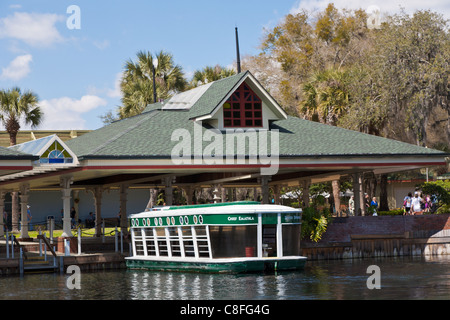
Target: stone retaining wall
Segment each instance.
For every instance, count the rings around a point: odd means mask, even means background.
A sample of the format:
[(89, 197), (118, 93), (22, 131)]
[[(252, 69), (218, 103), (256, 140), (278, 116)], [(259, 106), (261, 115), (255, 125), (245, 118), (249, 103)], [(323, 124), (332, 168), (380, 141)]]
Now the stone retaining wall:
[(320, 259), (332, 259), (359, 258), (383, 256), (428, 255), (435, 255), (450, 254), (450, 213), (441, 215), (401, 216), (378, 216), (335, 218), (320, 242), (314, 243), (307, 241), (301, 242), (302, 254), (313, 260)]

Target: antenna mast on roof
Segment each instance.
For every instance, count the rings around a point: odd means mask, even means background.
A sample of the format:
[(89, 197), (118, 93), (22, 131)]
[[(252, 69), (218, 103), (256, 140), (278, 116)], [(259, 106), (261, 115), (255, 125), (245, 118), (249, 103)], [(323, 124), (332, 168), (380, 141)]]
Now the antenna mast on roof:
[(236, 26), (235, 28), (236, 42), (236, 46), (237, 62), (237, 72), (240, 73), (241, 73), (241, 66), (240, 59), (239, 46), (238, 33), (238, 29)]

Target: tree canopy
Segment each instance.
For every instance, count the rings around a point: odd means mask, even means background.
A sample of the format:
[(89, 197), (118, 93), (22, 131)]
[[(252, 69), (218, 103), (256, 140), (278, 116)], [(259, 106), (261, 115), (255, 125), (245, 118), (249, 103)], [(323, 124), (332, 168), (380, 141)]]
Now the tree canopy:
[(10, 144), (11, 146), (16, 144), (16, 138), (17, 134), (20, 129), (20, 124), (21, 120), (33, 127), (38, 126), (42, 120), (42, 112), (38, 104), (38, 98), (36, 94), (31, 91), (22, 92), (21, 88), (15, 87), (8, 90), (0, 90), (0, 119), (5, 127), (10, 136)]
[[(442, 145), (442, 136), (446, 146), (450, 146), (450, 121), (448, 115), (449, 107), (450, 43), (449, 24), (440, 14), (429, 11), (417, 11), (411, 15), (402, 12), (398, 14), (385, 16), (379, 28), (368, 28), (368, 16), (364, 10), (340, 10), (330, 3), (326, 9), (315, 14), (305, 11), (289, 15), (271, 30), (267, 31), (261, 42), (261, 52), (256, 56), (245, 58), (244, 65), (254, 73), (261, 75), (263, 85), (267, 85), (271, 93), (290, 114), (333, 125), (431, 147)], [(269, 81), (276, 76), (277, 82)]]

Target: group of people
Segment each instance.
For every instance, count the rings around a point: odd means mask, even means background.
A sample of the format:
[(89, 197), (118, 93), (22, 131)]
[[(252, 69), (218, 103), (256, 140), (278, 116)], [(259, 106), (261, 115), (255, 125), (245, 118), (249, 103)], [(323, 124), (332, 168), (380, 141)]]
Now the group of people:
[(414, 196), (413, 197), (411, 192), (404, 198), (403, 207), (404, 211), (404, 215), (419, 215), (425, 212), (430, 212), (432, 208), (433, 204), (430, 195), (423, 196), (419, 191), (415, 191)]
[[(365, 205), (366, 209), (372, 208), (372, 215), (376, 216), (377, 214), (378, 207), (378, 203), (375, 197), (372, 198), (372, 201), (369, 200), (369, 198), (368, 194), (365, 194)], [(349, 200), (349, 204), (348, 209), (349, 207), (349, 213), (351, 216), (355, 215), (355, 205), (354, 196), (351, 196)]]
[[(433, 203), (432, 199), (430, 195), (424, 195), (419, 191), (414, 191), (414, 197), (410, 191), (404, 199), (403, 205), (404, 215), (420, 215), (424, 213), (432, 212), (433, 208)], [(367, 209), (372, 208), (373, 215), (377, 215), (378, 203), (375, 196), (371, 201), (368, 195), (366, 193), (365, 198), (365, 205)], [(354, 215), (354, 209), (355, 211), (354, 202), (354, 198), (352, 195), (349, 201), (349, 211), (350, 215)]]

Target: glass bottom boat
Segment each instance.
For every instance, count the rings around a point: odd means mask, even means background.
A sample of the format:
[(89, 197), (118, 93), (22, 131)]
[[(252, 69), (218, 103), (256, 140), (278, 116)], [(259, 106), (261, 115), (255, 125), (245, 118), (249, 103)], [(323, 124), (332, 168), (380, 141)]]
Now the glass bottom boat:
[(132, 243), (132, 256), (126, 258), (127, 268), (169, 271), (220, 273), (232, 273), (274, 271), (303, 269), (307, 258), (300, 255), (301, 210), (279, 205), (263, 205), (256, 202), (233, 202), (203, 205), (164, 207), (157, 211), (148, 211), (131, 215), (130, 220)]

